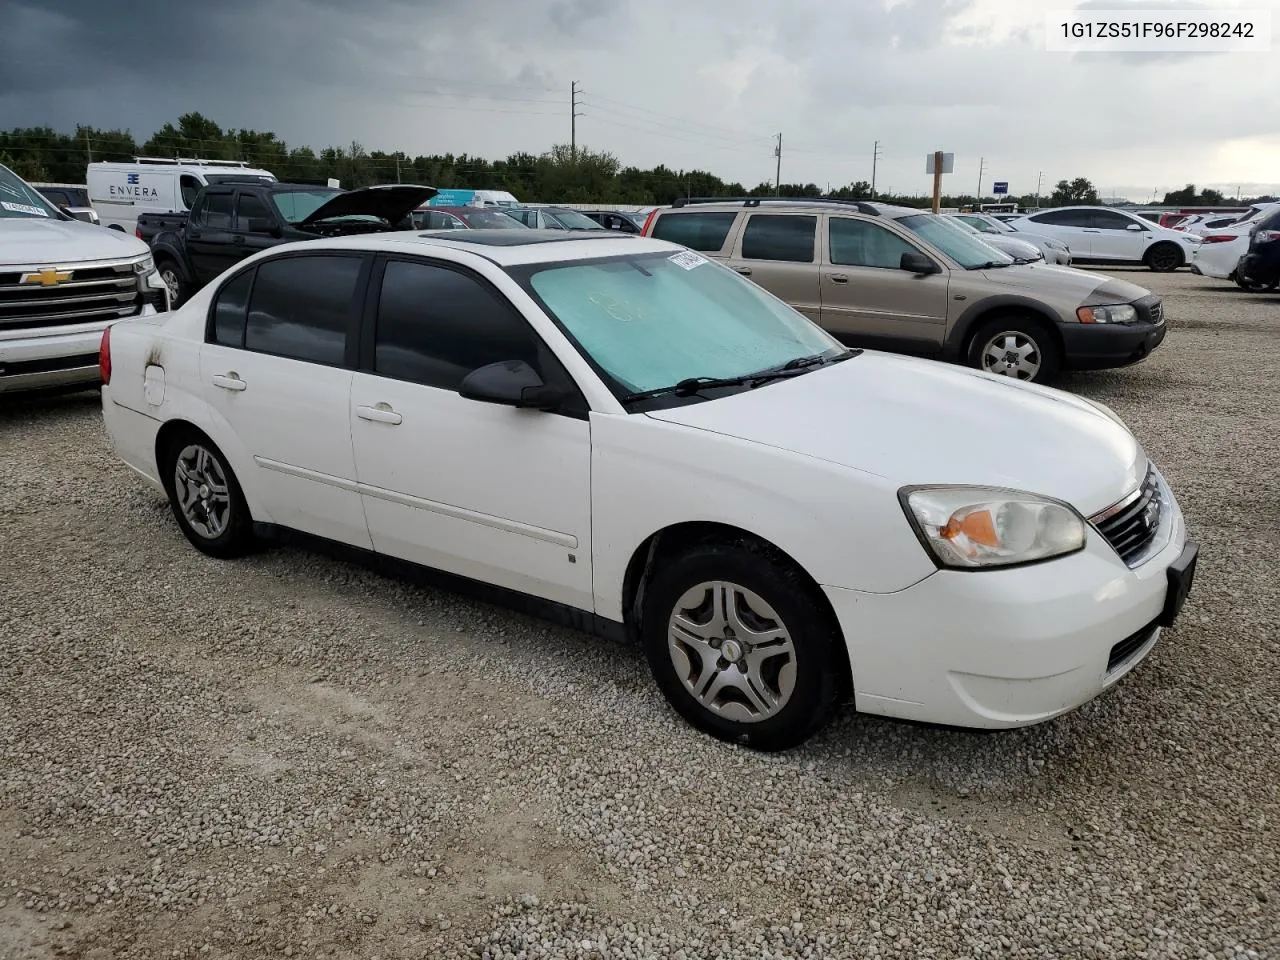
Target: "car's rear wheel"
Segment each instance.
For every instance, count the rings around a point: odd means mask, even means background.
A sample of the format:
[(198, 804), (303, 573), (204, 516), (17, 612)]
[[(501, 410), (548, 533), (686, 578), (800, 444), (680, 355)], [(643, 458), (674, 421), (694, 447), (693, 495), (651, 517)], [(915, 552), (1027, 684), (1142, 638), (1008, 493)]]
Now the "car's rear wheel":
[(243, 555), (253, 547), (252, 517), (238, 482), (221, 451), (204, 435), (193, 429), (185, 429), (170, 438), (159, 466), (174, 516), (187, 539), (199, 550), (214, 557), (227, 558)]
[(1237, 273), (1234, 280), (1241, 289), (1251, 292), (1264, 292), (1276, 289), (1280, 284), (1280, 280), (1268, 282), (1260, 282), (1244, 278)]
[(176, 264), (171, 259), (161, 259), (157, 265), (160, 276), (168, 289), (170, 302), (170, 309), (175, 309), (187, 299), (187, 286)]
[(662, 566), (645, 590), (641, 629), (646, 655), (658, 685), (675, 710), (695, 726), (715, 736), (766, 751), (784, 750), (803, 742), (827, 721), (847, 680), (847, 662), (840, 652), (841, 636), (823, 599), (809, 580), (787, 560), (750, 541), (700, 544)]
[(1181, 249), (1172, 243), (1158, 243), (1149, 250), (1144, 259), (1148, 268), (1154, 272), (1173, 272), (1185, 264), (1185, 258)]
[(1050, 381), (1057, 375), (1062, 363), (1061, 350), (1056, 339), (1046, 325), (1024, 318), (1010, 316), (996, 318), (982, 324), (971, 339), (968, 354), (969, 365), (988, 372), (1028, 382), (1043, 383)]

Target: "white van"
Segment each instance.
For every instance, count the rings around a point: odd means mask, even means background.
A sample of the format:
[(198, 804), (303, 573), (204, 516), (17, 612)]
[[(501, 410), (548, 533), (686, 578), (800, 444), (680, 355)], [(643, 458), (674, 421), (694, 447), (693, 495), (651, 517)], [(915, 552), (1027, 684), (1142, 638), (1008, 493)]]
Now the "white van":
[(133, 162), (98, 162), (87, 165), (87, 182), (91, 203), (98, 213), (102, 225), (133, 234), (138, 214), (187, 212), (201, 187), (227, 177), (258, 177), (273, 181), (278, 179), (268, 171), (249, 167), (245, 162), (196, 159), (174, 159), (137, 157)]

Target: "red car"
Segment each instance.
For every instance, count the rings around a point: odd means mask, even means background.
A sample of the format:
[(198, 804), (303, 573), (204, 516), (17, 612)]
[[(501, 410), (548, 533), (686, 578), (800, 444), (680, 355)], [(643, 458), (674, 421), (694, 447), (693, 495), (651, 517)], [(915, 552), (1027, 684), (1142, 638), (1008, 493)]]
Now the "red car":
[(412, 215), (415, 226), (420, 229), (433, 230), (464, 229), (528, 229), (523, 223), (493, 207), (451, 206), (427, 206), (416, 209)]

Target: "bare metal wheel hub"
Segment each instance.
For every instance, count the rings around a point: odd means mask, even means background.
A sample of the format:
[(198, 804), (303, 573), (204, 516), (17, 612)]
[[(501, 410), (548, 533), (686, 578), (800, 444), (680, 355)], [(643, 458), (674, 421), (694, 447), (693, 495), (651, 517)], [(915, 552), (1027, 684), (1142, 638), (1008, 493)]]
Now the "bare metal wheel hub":
[(215, 539), (224, 533), (229, 523), (231, 506), (228, 483), (221, 464), (203, 445), (195, 443), (184, 447), (176, 459), (174, 471), (174, 489), (179, 508), (187, 522), (196, 533), (205, 539)]
[(793, 640), (777, 612), (756, 593), (728, 581), (703, 582), (685, 592), (676, 603), (668, 624), (668, 652), (681, 683), (706, 710), (736, 722), (758, 722), (772, 717), (785, 707), (794, 692), (796, 679), (796, 655)]
[(981, 353), (982, 370), (1021, 380), (1032, 380), (1041, 371), (1042, 357), (1037, 343), (1028, 335), (1019, 331), (1003, 331), (990, 338)]

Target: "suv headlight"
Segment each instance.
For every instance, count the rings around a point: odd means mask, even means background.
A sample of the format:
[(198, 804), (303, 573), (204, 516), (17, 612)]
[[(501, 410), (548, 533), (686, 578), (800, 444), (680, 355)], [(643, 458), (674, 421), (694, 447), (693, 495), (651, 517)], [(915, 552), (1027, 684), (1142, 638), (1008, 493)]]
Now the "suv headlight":
[(960, 569), (996, 568), (1041, 561), (1078, 551), (1085, 545), (1086, 524), (1076, 511), (1062, 502), (1034, 494), (997, 488), (958, 486), (903, 487), (898, 496), (918, 537), (941, 567)]
[(155, 263), (152, 255), (147, 255), (138, 260), (134, 261), (133, 268), (135, 273), (141, 275), (149, 274), (155, 270)]
[(1117, 304), (1115, 305), (1104, 305), (1082, 306), (1077, 309), (1076, 314), (1079, 321), (1086, 324), (1129, 324), (1138, 321), (1137, 309), (1132, 304)]

